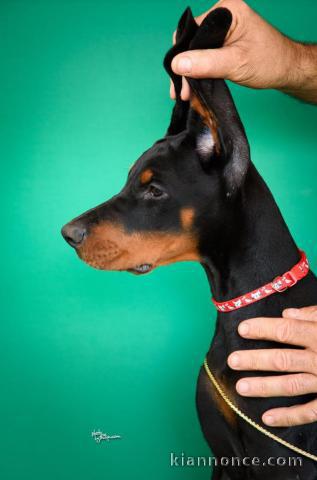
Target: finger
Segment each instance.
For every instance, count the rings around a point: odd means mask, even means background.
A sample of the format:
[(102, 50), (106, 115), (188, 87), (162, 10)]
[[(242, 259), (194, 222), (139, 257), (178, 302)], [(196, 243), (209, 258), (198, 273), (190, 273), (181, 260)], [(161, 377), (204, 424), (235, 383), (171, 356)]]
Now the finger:
[(317, 421), (317, 400), (314, 400), (306, 404), (269, 410), (263, 414), (262, 419), (265, 424), (272, 426), (288, 427), (291, 426), (307, 424), (312, 423)]
[(310, 321), (299, 320), (290, 318), (278, 318), (258, 317), (241, 322), (238, 327), (239, 334), (245, 338), (271, 340), (282, 343), (307, 347), (313, 347), (316, 345), (317, 333), (317, 322), (316, 324)]
[(228, 363), (231, 368), (235, 370), (239, 370), (254, 371), (252, 370), (267, 371), (296, 372), (315, 373), (317, 364), (317, 354), (308, 350), (292, 349), (260, 349), (258, 350), (246, 350), (233, 352), (228, 358)]
[(306, 307), (298, 309), (291, 308), (289, 309), (285, 309), (283, 312), (283, 317), (293, 318), (298, 320), (317, 321), (317, 306), (309, 306), (311, 307)]
[(176, 98), (175, 88), (173, 83), (171, 79), (170, 82), (170, 97), (175, 100)]
[[(176, 94), (174, 85), (171, 79), (170, 81), (170, 98), (174, 100), (176, 99)], [(172, 42), (174, 46), (176, 43), (176, 38), (177, 32), (176, 29), (173, 33), (172, 38)]]
[(233, 67), (236, 63), (236, 59), (234, 53), (236, 48), (232, 47), (223, 47), (219, 49), (212, 49), (188, 51), (175, 56), (172, 62), (172, 69), (176, 74), (189, 76), (195, 78), (229, 78)]
[(200, 15), (196, 17), (195, 18), (196, 23), (199, 25), (200, 25), (207, 15), (213, 10), (219, 7), (222, 2), (220, 1), (219, 1), (211, 8), (205, 12)]
[(236, 385), (237, 392), (243, 396), (254, 397), (272, 397), (283, 396), (288, 397), (317, 392), (317, 376), (310, 374), (295, 374), (291, 375), (276, 376), (244, 378), (238, 381)]
[(183, 101), (189, 100), (190, 96), (190, 87), (185, 77), (182, 77), (182, 84), (181, 97)]
[(195, 22), (196, 20), (197, 25), (200, 25), (202, 22), (206, 17), (212, 10), (213, 9), (209, 9), (209, 10), (205, 12), (200, 15), (195, 17)]
[[(225, 7), (232, 11), (232, 12), (236, 10), (237, 6), (237, 0), (221, 0), (218, 2), (211, 8), (207, 11), (196, 17), (195, 18), (196, 24), (200, 25), (207, 15), (213, 10), (219, 7)], [(241, 10), (241, 4), (239, 7), (240, 7)]]
[[(183, 101), (189, 100), (190, 96), (190, 89), (189, 85), (187, 81), (183, 76), (182, 78), (182, 84), (181, 97)], [(172, 81), (170, 81), (170, 97), (175, 100), (176, 98), (176, 94), (174, 85)]]

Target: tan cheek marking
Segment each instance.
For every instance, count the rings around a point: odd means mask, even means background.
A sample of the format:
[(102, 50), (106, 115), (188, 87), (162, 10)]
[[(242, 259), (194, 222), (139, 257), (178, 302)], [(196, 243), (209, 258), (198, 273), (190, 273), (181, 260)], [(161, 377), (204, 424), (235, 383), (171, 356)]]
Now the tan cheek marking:
[(195, 210), (192, 208), (182, 208), (180, 212), (180, 216), (181, 224), (184, 230), (188, 230), (192, 227), (195, 215)]
[(218, 154), (220, 153), (220, 143), (218, 133), (218, 125), (217, 120), (215, 116), (212, 111), (211, 111), (200, 101), (196, 95), (193, 95), (190, 102), (191, 107), (201, 116), (204, 122), (210, 130), (215, 143), (215, 149)]
[(161, 232), (141, 232), (127, 233), (121, 225), (116, 225), (109, 222), (104, 222), (94, 227), (83, 244), (78, 250), (79, 256), (93, 267), (108, 270), (125, 270), (144, 263), (151, 263), (154, 267), (180, 261), (200, 261), (197, 246), (197, 239), (192, 235), (188, 233), (173, 234)]
[(153, 173), (151, 169), (147, 169), (143, 171), (140, 176), (140, 182), (143, 184), (149, 183), (153, 176)]

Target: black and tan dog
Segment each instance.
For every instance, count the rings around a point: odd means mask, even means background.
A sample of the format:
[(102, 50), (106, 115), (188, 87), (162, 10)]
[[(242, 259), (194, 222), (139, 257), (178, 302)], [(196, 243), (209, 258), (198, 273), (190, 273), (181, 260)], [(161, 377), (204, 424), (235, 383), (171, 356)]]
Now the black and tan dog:
[[(248, 141), (226, 84), (221, 80), (189, 80), (192, 92), (191, 102), (182, 102), (179, 96), (181, 79), (173, 74), (170, 65), (175, 54), (188, 49), (221, 47), (232, 21), (230, 12), (225, 9), (214, 10), (198, 28), (188, 8), (179, 22), (176, 45), (166, 55), (165, 66), (176, 86), (177, 100), (166, 136), (157, 142), (139, 158), (130, 171), (126, 184), (120, 193), (108, 201), (88, 211), (64, 226), (62, 233), (67, 242), (75, 248), (80, 258), (93, 267), (106, 270), (122, 270), (142, 274), (160, 266), (179, 261), (198, 261), (205, 269), (213, 294), (217, 300), (224, 301), (255, 289), (290, 269), (299, 259), (298, 250), (270, 192), (250, 160)], [(227, 355), (236, 350), (255, 348), (271, 348), (277, 345), (270, 342), (256, 342), (242, 339), (237, 332), (237, 326), (242, 319), (260, 316), (280, 316), (283, 308), (308, 306), (317, 303), (317, 281), (311, 272), (293, 288), (230, 313), (218, 313), (216, 333), (207, 356), (216, 377), (228, 394), (241, 409), (260, 424), (263, 412), (270, 408), (306, 402), (311, 399), (311, 395), (289, 398), (244, 398), (235, 393), (236, 381), (252, 373), (232, 371), (227, 365)], [(214, 454), (220, 457), (288, 457), (293, 453), (251, 427), (228, 408), (202, 369), (199, 376), (197, 392), (197, 405), (203, 432)], [(317, 479), (317, 466), (313, 461), (303, 458), (303, 466), (270, 468), (262, 465), (229, 468), (216, 467), (213, 479), (257, 479), (310, 480)], [(305, 450), (316, 453), (316, 423), (299, 427), (272, 429), (281, 437)]]

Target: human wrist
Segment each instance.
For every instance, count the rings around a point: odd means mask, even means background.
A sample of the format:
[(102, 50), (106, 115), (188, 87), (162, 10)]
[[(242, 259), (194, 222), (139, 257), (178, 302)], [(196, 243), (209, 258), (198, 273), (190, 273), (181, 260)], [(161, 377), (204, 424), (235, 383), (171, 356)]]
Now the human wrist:
[(285, 74), (281, 80), (280, 84), (277, 88), (285, 93), (295, 96), (303, 100), (313, 103), (317, 103), (317, 45), (307, 44), (296, 42), (290, 40), (289, 50), (285, 64)]

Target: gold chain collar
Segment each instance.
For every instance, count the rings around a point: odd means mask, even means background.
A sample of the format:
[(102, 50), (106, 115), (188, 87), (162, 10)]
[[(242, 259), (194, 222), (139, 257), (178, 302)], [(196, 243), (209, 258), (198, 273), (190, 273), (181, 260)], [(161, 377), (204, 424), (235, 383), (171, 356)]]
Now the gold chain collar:
[(235, 413), (249, 424), (254, 428), (263, 434), (279, 443), (293, 451), (299, 454), (312, 460), (317, 462), (317, 456), (298, 447), (288, 442), (280, 437), (269, 431), (254, 421), (244, 413), (230, 400), (217, 381), (215, 377), (212, 373), (208, 365), (207, 358), (205, 358), (204, 363), (204, 367), (207, 374), (210, 380), (220, 395), (226, 403)]

